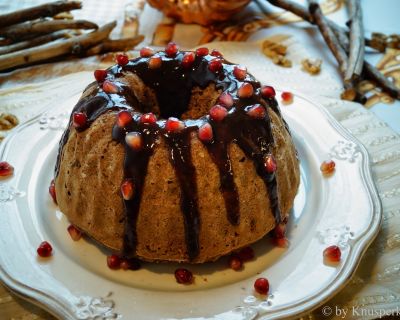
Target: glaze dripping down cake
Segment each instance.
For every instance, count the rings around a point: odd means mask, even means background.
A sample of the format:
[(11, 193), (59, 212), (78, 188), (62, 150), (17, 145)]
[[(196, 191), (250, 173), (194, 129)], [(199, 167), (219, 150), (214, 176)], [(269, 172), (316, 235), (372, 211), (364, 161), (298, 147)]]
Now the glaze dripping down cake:
[(277, 226), (286, 222), (299, 185), (299, 164), (289, 130), (281, 115), (272, 86), (262, 86), (244, 67), (227, 62), (219, 52), (201, 48), (194, 52), (180, 50), (171, 42), (164, 51), (154, 52), (148, 48), (142, 49), (140, 57), (132, 60), (121, 54), (117, 59), (118, 64), (106, 70), (95, 70), (96, 81), (87, 87), (72, 113), (69, 125), (61, 140), (55, 174), (57, 201), (61, 210), (75, 226), (97, 242), (121, 255), (149, 261), (172, 261), (198, 263), (213, 260), (257, 241)]

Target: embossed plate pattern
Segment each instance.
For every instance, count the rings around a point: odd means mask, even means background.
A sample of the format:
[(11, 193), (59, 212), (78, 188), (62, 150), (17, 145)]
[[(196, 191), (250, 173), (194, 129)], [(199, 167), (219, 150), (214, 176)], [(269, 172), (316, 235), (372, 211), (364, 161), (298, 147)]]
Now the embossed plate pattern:
[[(301, 185), (295, 203), (288, 230), (290, 248), (284, 249), (273, 247), (268, 236), (254, 245), (256, 260), (246, 263), (244, 271), (236, 272), (226, 267), (226, 259), (199, 266), (188, 266), (195, 275), (195, 285), (185, 286), (176, 283), (173, 274), (177, 264), (144, 264), (140, 271), (111, 271), (106, 265), (105, 254), (91, 242), (84, 240), (73, 242), (66, 231), (68, 222), (51, 200), (47, 191), (53, 172), (59, 139), (67, 122), (67, 115), (79, 97), (74, 96), (42, 115), (21, 126), (1, 144), (0, 158), (14, 164), (16, 174), (11, 178), (0, 181), (0, 274), (2, 282), (22, 296), (38, 304), (62, 319), (118, 319), (177, 319), (273, 319), (295, 316), (308, 312), (330, 298), (344, 286), (354, 271), (363, 253), (378, 232), (381, 218), (380, 202), (371, 177), (368, 155), (364, 147), (349, 134), (316, 103), (296, 94), (293, 104), (280, 107), (291, 129), (301, 160)], [(335, 267), (323, 264), (322, 250), (332, 244), (340, 245), (343, 254), (341, 263)], [(261, 276), (268, 277), (271, 286), (270, 295), (265, 298), (254, 295), (253, 288), (254, 279)], [(335, 174), (329, 178), (322, 177), (318, 167), (326, 157), (333, 157), (337, 165)], [(49, 259), (39, 259), (36, 254), (37, 245), (44, 240), (51, 241), (55, 254)]]

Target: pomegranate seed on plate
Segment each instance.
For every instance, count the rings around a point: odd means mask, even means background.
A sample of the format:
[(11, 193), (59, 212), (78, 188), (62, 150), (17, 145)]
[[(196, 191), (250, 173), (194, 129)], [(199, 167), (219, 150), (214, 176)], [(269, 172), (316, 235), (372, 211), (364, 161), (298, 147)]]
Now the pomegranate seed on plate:
[(269, 291), (269, 283), (267, 279), (265, 278), (259, 278), (255, 280), (254, 284), (254, 288), (256, 292), (262, 295), (267, 295)]
[(191, 284), (193, 281), (193, 274), (188, 270), (184, 268), (179, 268), (175, 270), (175, 277), (177, 282), (181, 284)]
[(52, 255), (52, 247), (49, 242), (45, 241), (43, 241), (39, 246), (37, 249), (37, 253), (39, 256), (44, 258), (49, 257)]
[(0, 164), (0, 177), (8, 177), (12, 175), (14, 171), (14, 167), (9, 164), (9, 163), (5, 161), (1, 161)]

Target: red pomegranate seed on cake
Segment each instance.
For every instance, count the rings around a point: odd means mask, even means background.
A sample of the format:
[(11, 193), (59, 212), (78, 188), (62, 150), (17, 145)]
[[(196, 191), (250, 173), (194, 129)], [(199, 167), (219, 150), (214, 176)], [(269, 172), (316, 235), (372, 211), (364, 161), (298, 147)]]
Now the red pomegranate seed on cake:
[(186, 53), (185, 53), (182, 59), (182, 61), (181, 63), (184, 68), (190, 68), (193, 64), (195, 60), (195, 53), (193, 52), (188, 52)]
[(123, 197), (124, 200), (130, 200), (133, 198), (134, 192), (134, 184), (132, 180), (133, 179), (128, 178), (123, 181), (121, 185), (121, 193)]
[(82, 232), (73, 225), (72, 224), (68, 226), (67, 230), (71, 237), (73, 241), (77, 241), (81, 239), (82, 235)]
[(193, 277), (192, 273), (188, 270), (184, 268), (179, 268), (175, 270), (175, 277), (177, 282), (181, 284), (191, 284), (193, 281)]
[(241, 65), (238, 65), (234, 67), (233, 74), (237, 80), (241, 80), (241, 81), (245, 79), (247, 74), (247, 69), (246, 67)]
[(107, 71), (105, 70), (99, 69), (94, 71), (94, 76), (97, 81), (98, 82), (102, 82), (106, 79), (107, 75)]
[(107, 264), (110, 269), (116, 270), (120, 268), (121, 264), (121, 260), (117, 255), (113, 254), (109, 256), (107, 256)]
[(323, 257), (329, 262), (335, 263), (340, 261), (341, 259), (341, 251), (339, 247), (335, 245), (334, 245), (326, 248), (323, 252)]
[(210, 109), (209, 114), (212, 120), (217, 121), (222, 121), (228, 114), (228, 110), (224, 107), (220, 105), (215, 105)]
[(213, 49), (210, 54), (211, 55), (217, 57), (221, 57), (223, 56), (221, 52), (215, 49)]
[(47, 241), (43, 241), (39, 246), (37, 249), (37, 253), (40, 257), (44, 257), (43, 258), (51, 256), (52, 252), (52, 246)]
[(120, 267), (124, 270), (136, 270), (140, 269), (141, 266), (139, 260), (135, 259), (121, 259)]
[(229, 266), (230, 268), (236, 271), (242, 269), (243, 265), (243, 263), (239, 256), (233, 255), (229, 257), (229, 262), (228, 260)]
[(261, 119), (265, 118), (266, 114), (266, 110), (265, 109), (262, 105), (258, 104), (257, 105), (251, 106), (247, 112), (248, 115), (253, 118), (257, 119)]
[(169, 42), (171, 43), (168, 43), (165, 49), (165, 52), (168, 57), (175, 57), (179, 50), (179, 48), (177, 44), (173, 42)]
[(185, 126), (183, 122), (178, 119), (174, 117), (170, 117), (166, 122), (165, 127), (166, 131), (170, 133), (175, 133), (179, 132), (183, 130)]
[(263, 86), (261, 89), (261, 94), (263, 98), (272, 98), (276, 96), (276, 94), (275, 89), (271, 86)]
[(267, 173), (271, 174), (275, 172), (277, 168), (277, 165), (275, 160), (273, 156), (274, 155), (267, 155), (264, 160), (264, 167)]
[(152, 113), (145, 113), (147, 114), (142, 114), (139, 121), (143, 124), (155, 124), (157, 120), (155, 115)]
[(269, 283), (267, 279), (265, 278), (258, 278), (254, 283), (254, 288), (256, 292), (262, 295), (267, 295), (269, 291)]
[(161, 67), (162, 63), (162, 58), (160, 56), (156, 55), (149, 58), (148, 65), (150, 69), (157, 69)]
[(205, 47), (201, 47), (201, 48), (196, 49), (196, 55), (200, 57), (207, 56), (209, 53), (209, 49)]
[(282, 223), (279, 223), (274, 229), (274, 237), (277, 238), (284, 238), (286, 233), (286, 224)]
[(118, 86), (114, 83), (108, 80), (105, 80), (103, 83), (102, 88), (104, 92), (111, 94), (118, 93), (119, 91), (119, 90)]
[(254, 90), (252, 84), (246, 82), (241, 85), (238, 90), (238, 96), (241, 98), (250, 98), (253, 94)]
[(290, 92), (282, 92), (281, 96), (282, 100), (285, 104), (289, 104), (293, 102), (293, 94)]
[(130, 132), (126, 134), (125, 139), (126, 144), (132, 148), (133, 150), (138, 151), (142, 149), (143, 145), (143, 140), (141, 134), (138, 132)]
[(123, 110), (124, 111), (120, 111), (117, 115), (117, 125), (122, 128), (123, 127), (125, 127), (131, 123), (133, 119), (131, 114), (129, 111)]
[(222, 63), (221, 59), (217, 58), (215, 58), (210, 61), (208, 66), (209, 70), (215, 73), (221, 70), (222, 68)]
[(283, 248), (288, 248), (290, 243), (289, 244), (289, 240), (285, 237), (281, 237), (283, 238), (273, 238), (273, 244), (278, 247)]
[(247, 247), (242, 248), (237, 254), (240, 259), (244, 262), (250, 261), (250, 260), (254, 259), (255, 253), (254, 255), (254, 251), (251, 247), (247, 246)]
[(140, 51), (140, 56), (143, 57), (149, 57), (153, 55), (154, 54), (154, 50), (152, 48), (148, 47), (143, 47)]
[(213, 131), (211, 126), (209, 123), (205, 123), (199, 128), (198, 135), (199, 139), (205, 142), (209, 142), (212, 141), (213, 137)]
[(332, 175), (335, 170), (336, 163), (332, 160), (326, 160), (322, 162), (320, 166), (320, 171), (325, 175)]
[(79, 112), (74, 112), (73, 117), (73, 126), (76, 128), (82, 128), (86, 126), (87, 122), (87, 117), (85, 113)]
[(233, 106), (234, 102), (233, 98), (231, 94), (227, 92), (223, 92), (219, 97), (218, 99), (218, 103), (229, 108)]
[(1, 161), (3, 162), (0, 162), (0, 177), (8, 177), (12, 175), (14, 171), (14, 167), (9, 164), (9, 163), (5, 161)]
[(49, 189), (49, 193), (51, 196), (55, 204), (56, 203), (57, 205), (56, 192), (55, 187), (55, 183), (53, 179), (50, 183)]
[(125, 54), (117, 54), (116, 59), (117, 64), (121, 66), (124, 66), (128, 64), (129, 63), (129, 59), (127, 55)]

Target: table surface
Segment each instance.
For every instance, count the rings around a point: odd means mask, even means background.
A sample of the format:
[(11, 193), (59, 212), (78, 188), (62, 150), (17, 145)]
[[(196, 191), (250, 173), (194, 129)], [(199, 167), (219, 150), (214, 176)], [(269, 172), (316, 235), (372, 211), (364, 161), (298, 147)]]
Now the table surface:
[[(395, 33), (400, 30), (400, 20), (398, 16), (400, 9), (400, 1), (396, 0), (385, 0), (381, 1), (371, 0), (363, 0), (362, 4), (364, 19), (364, 25), (367, 33), (378, 31), (388, 34)], [(23, 300), (17, 297), (0, 285), (0, 319), (51, 319), (54, 318), (46, 312)], [(391, 104), (385, 104), (381, 103), (374, 105), (371, 109), (379, 118), (388, 123), (390, 127), (394, 129), (397, 133), (400, 133), (400, 102), (396, 101)], [(381, 58), (381, 56), (367, 51), (367, 59), (374, 64)], [(3, 0), (0, 3), (0, 13), (10, 8), (10, 2)], [(339, 23), (345, 22), (345, 16), (338, 14), (334, 14), (330, 17)], [(13, 3), (13, 10), (16, 6), (25, 7), (27, 2), (30, 5), (32, 1), (18, 1)]]

